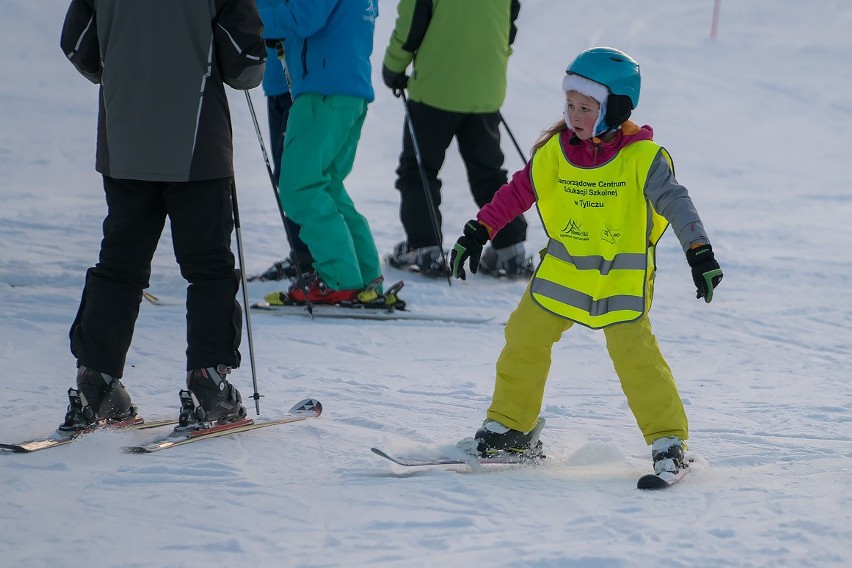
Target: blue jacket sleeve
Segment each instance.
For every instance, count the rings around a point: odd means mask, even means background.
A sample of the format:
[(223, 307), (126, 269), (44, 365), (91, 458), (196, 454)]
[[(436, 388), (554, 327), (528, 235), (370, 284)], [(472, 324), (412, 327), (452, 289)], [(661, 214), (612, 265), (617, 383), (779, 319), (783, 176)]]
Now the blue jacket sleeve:
[(264, 36), (277, 38), (290, 37), (309, 37), (324, 27), (331, 13), (340, 0), (278, 0), (277, 4), (272, 7), (260, 8), (260, 14), (265, 26)]

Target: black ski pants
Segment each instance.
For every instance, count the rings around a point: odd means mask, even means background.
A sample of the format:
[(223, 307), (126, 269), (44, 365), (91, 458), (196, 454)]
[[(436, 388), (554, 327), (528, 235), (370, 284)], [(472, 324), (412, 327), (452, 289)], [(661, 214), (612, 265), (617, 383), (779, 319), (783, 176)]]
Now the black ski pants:
[(142, 298), (142, 290), (149, 286), (151, 263), (167, 217), (170, 221), (174, 252), (182, 275), (189, 283), (186, 302), (187, 319), (187, 370), (223, 364), (238, 368), (240, 361), (241, 309), (236, 299), (240, 278), (230, 246), (234, 224), (231, 197), (232, 179), (228, 178), (186, 182), (160, 182), (116, 179), (103, 176), (108, 212), (103, 224), (103, 238), (97, 265), (88, 270), (79, 309), (70, 331), (71, 351), (80, 365), (117, 377), (122, 376)]
[[(284, 142), (289, 112), (293, 102), (289, 92), (284, 94), (267, 97), (268, 120), (273, 158), (274, 172), (274, 178), (280, 186), (281, 165)], [(285, 216), (283, 220), (286, 235), (291, 251), (292, 258), (303, 271), (308, 271), (312, 266), (314, 260), (306, 244), (301, 239), (300, 234), (301, 226)]]
[[(504, 156), (500, 144), (500, 113), (459, 113), (446, 111), (409, 100), (408, 108), (421, 156), (423, 168), (440, 228), (442, 219), (440, 212), (442, 182), (437, 178), (445, 159), (447, 149), (455, 137), (466, 169), (471, 193), (477, 206), (481, 207), (490, 202), (497, 190), (507, 182), (507, 172), (503, 168)], [(435, 233), (415, 151), (407, 125), (403, 124), (403, 148), (396, 173), (398, 177), (395, 185), (401, 194), (400, 216), (410, 248), (418, 248), (442, 244)], [(527, 224), (522, 214), (504, 227), (491, 242), (495, 248), (503, 248), (525, 241)], [(452, 231), (454, 235), (463, 228), (459, 227)]]

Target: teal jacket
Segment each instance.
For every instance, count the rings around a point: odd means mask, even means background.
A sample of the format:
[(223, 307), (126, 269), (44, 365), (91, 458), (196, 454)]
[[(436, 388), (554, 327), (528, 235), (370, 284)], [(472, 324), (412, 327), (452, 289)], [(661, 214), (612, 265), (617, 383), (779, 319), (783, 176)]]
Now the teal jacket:
[(272, 6), (261, 6), (259, 11), (264, 24), (264, 38), (284, 38), (285, 57), (291, 81), (291, 89), (294, 100), (303, 93), (356, 96), (371, 101), (375, 98), (371, 80), (370, 57), (372, 53), (375, 20), (378, 15), (378, 4), (376, 0), (279, 0), (271, 2)]

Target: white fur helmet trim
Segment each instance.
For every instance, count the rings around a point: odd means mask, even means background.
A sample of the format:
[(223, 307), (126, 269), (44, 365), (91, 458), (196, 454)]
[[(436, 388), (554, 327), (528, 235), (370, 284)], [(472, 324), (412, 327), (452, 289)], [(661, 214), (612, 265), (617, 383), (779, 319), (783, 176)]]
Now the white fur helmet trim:
[[(606, 131), (608, 127), (605, 122), (606, 110), (606, 103), (610, 93), (607, 87), (603, 85), (576, 74), (569, 73), (565, 75), (562, 84), (562, 88), (564, 92), (574, 91), (594, 99), (599, 102), (600, 108), (598, 118), (595, 124), (595, 134), (596, 136)], [(570, 122), (568, 121), (567, 102), (564, 113), (566, 122), (570, 129)]]

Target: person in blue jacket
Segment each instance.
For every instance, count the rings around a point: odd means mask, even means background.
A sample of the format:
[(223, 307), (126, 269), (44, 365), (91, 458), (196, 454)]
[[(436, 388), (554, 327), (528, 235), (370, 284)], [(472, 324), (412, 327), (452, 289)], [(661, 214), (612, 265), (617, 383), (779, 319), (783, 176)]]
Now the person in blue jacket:
[(375, 243), (367, 221), (356, 209), (344, 186), (344, 180), (351, 172), (368, 104), (374, 99), (370, 59), (378, 7), (374, 0), (278, 0), (260, 9), (267, 37), (284, 38), (285, 59), (291, 82), (292, 103), (281, 162), (280, 201), (286, 214), (301, 226), (300, 237), (307, 245), (314, 259), (315, 274), (309, 276), (307, 290), (294, 284), (286, 294), (273, 293), (266, 298), (272, 302), (332, 304), (347, 303), (384, 303), (386, 299), (381, 293), (381, 266)]
[[(277, 184), (281, 174), (281, 160), (287, 123), (292, 102), (288, 80), (284, 70), (283, 62), (279, 60), (276, 44), (284, 39), (270, 36), (267, 30), (264, 34), (267, 50), (267, 64), (263, 77), (262, 88), (267, 100), (267, 111), (270, 142), (274, 170), (273, 175)], [(286, 215), (283, 220), (287, 239), (290, 246), (290, 254), (259, 275), (250, 278), (263, 281), (285, 279), (296, 280), (299, 269), (303, 272), (311, 270), (313, 259), (308, 248), (299, 236), (301, 228)], [(259, 9), (271, 7), (277, 4), (279, 0), (255, 0)]]

